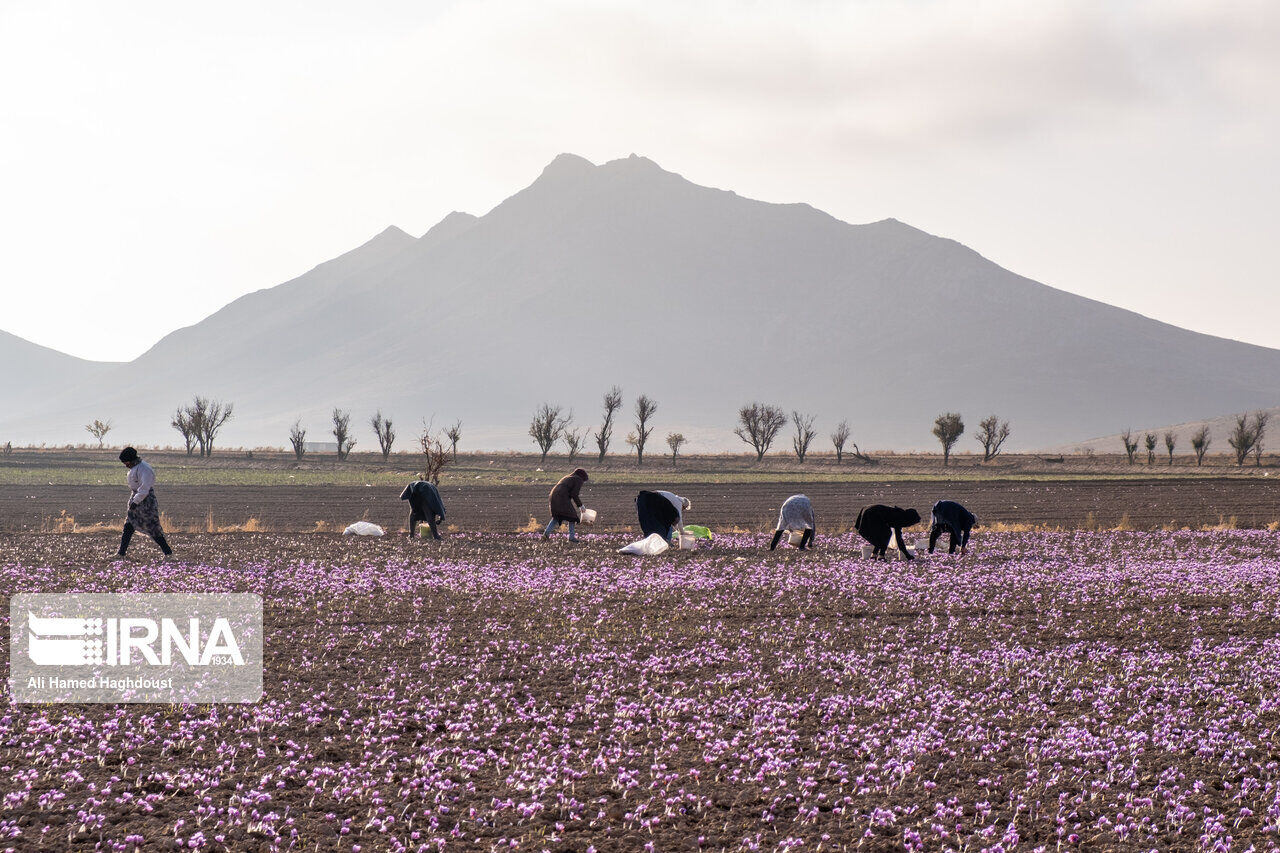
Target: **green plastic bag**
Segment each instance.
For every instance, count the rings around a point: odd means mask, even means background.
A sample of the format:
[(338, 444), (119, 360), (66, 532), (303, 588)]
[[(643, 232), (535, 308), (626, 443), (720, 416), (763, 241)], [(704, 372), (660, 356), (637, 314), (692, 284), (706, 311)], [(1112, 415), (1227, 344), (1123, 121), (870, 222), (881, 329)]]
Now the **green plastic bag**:
[(711, 540), (713, 537), (711, 531), (706, 526), (692, 525), (684, 525), (684, 530), (688, 533), (692, 534), (696, 539), (702, 539)]

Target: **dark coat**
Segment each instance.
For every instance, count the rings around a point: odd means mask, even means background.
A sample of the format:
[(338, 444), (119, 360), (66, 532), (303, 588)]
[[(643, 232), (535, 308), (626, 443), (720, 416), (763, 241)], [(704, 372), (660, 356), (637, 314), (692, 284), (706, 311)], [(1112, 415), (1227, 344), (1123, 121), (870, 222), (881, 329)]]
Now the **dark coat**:
[(901, 541), (901, 529), (918, 523), (922, 519), (916, 510), (878, 504), (865, 507), (860, 512), (855, 523), (855, 528), (861, 536), (874, 546), (879, 551), (883, 551), (887, 546), (891, 538), (896, 535), (899, 541), (899, 547), (906, 550)]
[(673, 528), (681, 516), (671, 501), (664, 496), (652, 491), (642, 491), (637, 494), (636, 503), (639, 522), (643, 535), (647, 536), (656, 533), (666, 539), (670, 539)]
[(412, 514), (424, 520), (433, 520), (437, 515), (441, 521), (445, 518), (445, 511), (441, 497), (436, 486), (429, 482), (420, 480), (413, 482), (406, 486), (400, 497), (401, 500), (409, 500)]
[(946, 530), (957, 536), (968, 533), (977, 522), (976, 516), (959, 503), (947, 499), (936, 502), (932, 509), (932, 526)]
[(580, 518), (580, 509), (583, 505), (579, 496), (582, 486), (588, 479), (587, 473), (580, 468), (563, 478), (554, 486), (549, 495), (549, 505), (552, 518), (556, 520), (577, 522)]

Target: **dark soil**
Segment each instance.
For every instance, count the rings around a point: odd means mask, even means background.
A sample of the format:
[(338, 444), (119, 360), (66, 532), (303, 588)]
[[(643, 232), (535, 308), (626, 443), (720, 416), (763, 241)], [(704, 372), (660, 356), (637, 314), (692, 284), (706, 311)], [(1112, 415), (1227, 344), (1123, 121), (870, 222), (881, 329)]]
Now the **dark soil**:
[[(1280, 479), (1218, 479), (1096, 481), (1038, 481), (835, 483), (686, 484), (672, 489), (693, 501), (686, 520), (722, 530), (771, 530), (781, 503), (789, 494), (806, 493), (814, 500), (821, 532), (849, 530), (860, 508), (874, 502), (916, 507), (925, 517), (934, 500), (956, 499), (976, 513), (982, 523), (1006, 523), (1069, 528), (1112, 528), (1125, 520), (1136, 529), (1199, 527), (1231, 523), (1241, 527), (1261, 527), (1280, 520)], [(208, 531), (257, 519), (264, 529), (277, 532), (312, 532), (320, 521), (329, 529), (340, 529), (357, 520), (368, 520), (392, 530), (405, 530), (408, 504), (398, 500), (399, 488), (338, 486), (199, 486), (165, 485), (162, 478), (156, 489), (163, 512), (179, 529)], [(122, 523), (127, 493), (123, 486), (0, 486), (0, 532), (52, 530), (62, 512), (81, 526)], [(507, 532), (527, 527), (531, 518), (547, 521), (547, 487), (543, 485), (477, 485), (443, 487), (449, 523), (456, 529)], [(588, 484), (583, 493), (585, 503), (600, 512), (600, 530), (635, 528), (634, 485)], [(651, 488), (663, 488), (660, 478)]]

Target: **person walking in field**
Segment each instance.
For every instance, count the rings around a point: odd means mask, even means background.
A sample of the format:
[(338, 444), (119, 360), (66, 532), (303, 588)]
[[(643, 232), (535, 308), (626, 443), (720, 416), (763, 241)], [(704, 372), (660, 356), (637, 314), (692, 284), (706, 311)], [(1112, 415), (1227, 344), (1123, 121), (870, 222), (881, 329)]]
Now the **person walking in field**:
[(135, 530), (141, 530), (153, 539), (166, 557), (172, 555), (172, 550), (166, 539), (160, 520), (160, 513), (154, 488), (155, 474), (150, 465), (141, 459), (136, 449), (130, 446), (123, 449), (118, 457), (128, 470), (126, 480), (130, 490), (126, 521), (123, 529), (117, 557), (124, 558)]
[(803, 494), (790, 496), (782, 505), (775, 533), (771, 542), (770, 551), (775, 550), (784, 534), (790, 531), (803, 531), (801, 541), (798, 546), (799, 550), (804, 550), (813, 543), (816, 535), (816, 526), (814, 512), (810, 499)]
[(577, 542), (576, 526), (580, 518), (583, 504), (580, 498), (581, 488), (589, 479), (586, 471), (579, 467), (556, 483), (549, 495), (549, 504), (551, 518), (542, 535), (542, 540), (547, 540), (553, 530), (557, 529), (561, 523), (568, 523), (569, 542)]
[(445, 510), (438, 488), (426, 479), (424, 474), (418, 473), (415, 480), (406, 486), (399, 499), (409, 501), (410, 507), (409, 528), (408, 537), (415, 538), (418, 522), (427, 522), (433, 540), (443, 540), (436, 524), (445, 522)]
[(965, 554), (971, 530), (977, 523), (977, 517), (958, 502), (947, 500), (941, 500), (934, 504), (931, 513), (931, 526), (928, 551), (932, 555), (938, 539), (945, 530), (949, 535), (949, 554), (954, 554), (958, 543), (961, 556)]
[(666, 540), (670, 540), (673, 530), (683, 533), (683, 512), (691, 508), (691, 501), (668, 491), (639, 491), (636, 500), (637, 514), (642, 533), (646, 536), (656, 533)]

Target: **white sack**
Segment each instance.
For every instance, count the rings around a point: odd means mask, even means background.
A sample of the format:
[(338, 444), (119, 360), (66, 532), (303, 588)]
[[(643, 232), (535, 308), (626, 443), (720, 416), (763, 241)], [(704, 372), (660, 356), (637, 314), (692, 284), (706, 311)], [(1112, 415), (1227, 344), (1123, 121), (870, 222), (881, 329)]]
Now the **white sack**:
[(661, 554), (670, 548), (670, 543), (659, 534), (655, 533), (643, 539), (619, 549), (619, 553), (647, 556), (651, 556)]
[(375, 524), (364, 521), (359, 521), (348, 526), (343, 532), (344, 536), (354, 535), (363, 536), (373, 536), (378, 537), (383, 536), (385, 532), (383, 528)]

